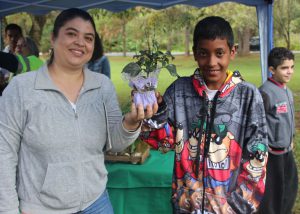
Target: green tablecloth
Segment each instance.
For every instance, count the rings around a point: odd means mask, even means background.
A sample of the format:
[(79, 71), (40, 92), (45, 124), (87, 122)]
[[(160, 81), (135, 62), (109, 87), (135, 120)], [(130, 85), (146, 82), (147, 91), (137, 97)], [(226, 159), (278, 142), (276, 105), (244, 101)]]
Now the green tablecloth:
[(171, 198), (171, 187), (174, 157), (174, 151), (163, 154), (157, 151), (151, 150), (150, 155), (144, 163), (140, 165), (136, 165), (121, 163), (105, 163), (108, 171), (108, 182), (107, 187), (114, 210), (115, 214), (135, 214), (139, 213), (144, 214), (150, 213), (167, 214), (172, 213)]

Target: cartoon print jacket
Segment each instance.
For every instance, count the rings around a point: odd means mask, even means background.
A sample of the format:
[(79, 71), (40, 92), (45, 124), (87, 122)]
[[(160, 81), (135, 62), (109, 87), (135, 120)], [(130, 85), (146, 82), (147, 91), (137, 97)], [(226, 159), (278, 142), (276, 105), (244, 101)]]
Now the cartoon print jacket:
[[(174, 213), (252, 213), (256, 211), (264, 193), (265, 185), (267, 154), (267, 141), (265, 115), (262, 99), (256, 87), (242, 80), (239, 72), (227, 72), (228, 76), (224, 84), (218, 91), (212, 101), (208, 100), (205, 92), (206, 86), (200, 71), (196, 70), (193, 76), (179, 78), (167, 89), (163, 97), (168, 116), (168, 122), (162, 128), (142, 133), (141, 138), (155, 148), (165, 152), (171, 148), (175, 148), (175, 159), (172, 186), (172, 198)], [(169, 134), (172, 128), (174, 134)]]

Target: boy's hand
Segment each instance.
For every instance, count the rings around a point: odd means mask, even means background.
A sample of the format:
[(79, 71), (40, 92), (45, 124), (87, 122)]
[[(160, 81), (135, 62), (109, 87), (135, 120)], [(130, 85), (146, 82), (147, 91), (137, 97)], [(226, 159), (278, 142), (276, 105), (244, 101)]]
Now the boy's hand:
[(155, 93), (155, 97), (156, 95), (158, 105), (162, 103), (163, 99), (163, 98), (160, 93), (161, 92), (156, 91)]

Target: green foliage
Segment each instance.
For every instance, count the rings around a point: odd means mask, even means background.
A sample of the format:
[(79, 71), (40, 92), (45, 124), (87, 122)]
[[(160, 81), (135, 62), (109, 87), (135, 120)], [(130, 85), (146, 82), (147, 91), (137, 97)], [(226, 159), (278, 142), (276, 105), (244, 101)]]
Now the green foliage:
[(57, 11), (53, 11), (47, 15), (47, 20), (43, 29), (41, 43), (40, 51), (42, 51), (44, 53), (48, 53), (51, 47), (50, 38), (52, 33), (54, 22), (55, 19), (59, 12)]
[(296, 28), (298, 23), (299, 16), (300, 10), (300, 5), (299, 0), (276, 0), (278, 1), (274, 1), (274, 34), (276, 38), (284, 38), (286, 44), (285, 46), (291, 50), (291, 46), (292, 42), (290, 36), (293, 31), (295, 32), (299, 32), (299, 29)]
[(153, 49), (150, 48), (150, 45), (148, 45), (148, 49), (139, 51), (139, 54), (134, 55), (133, 58), (137, 61), (135, 62), (131, 62), (124, 67), (122, 71), (122, 73), (124, 73), (128, 74), (132, 77), (134, 77), (140, 74), (144, 74), (148, 77), (151, 72), (155, 72), (157, 69), (161, 69), (163, 68), (167, 69), (172, 76), (176, 76), (179, 77), (176, 70), (176, 66), (174, 64), (170, 64), (170, 59), (174, 60), (174, 56), (173, 56), (170, 51), (166, 51), (165, 53), (159, 50), (159, 46), (157, 42), (158, 41), (152, 40), (152, 45)]
[[(206, 16), (212, 15), (216, 15), (224, 17), (229, 21), (233, 28), (236, 39), (238, 38), (238, 33), (247, 28), (251, 29), (251, 36), (257, 35), (258, 29), (255, 8), (231, 2), (224, 2), (224, 3), (202, 8), (196, 8), (191, 6), (179, 5), (162, 10), (156, 10), (140, 7), (132, 9), (122, 13), (113, 13), (109, 11), (101, 9), (91, 9), (89, 11), (95, 20), (97, 30), (103, 41), (104, 48), (105, 52), (118, 52), (123, 51), (122, 27), (126, 19), (126, 51), (146, 50), (144, 39), (144, 32), (146, 28), (156, 31), (156, 40), (160, 42), (160, 49), (174, 51), (174, 50), (185, 51), (185, 33), (184, 28), (190, 26), (190, 38), (192, 38), (192, 30), (197, 21)], [(276, 0), (274, 3), (274, 39), (275, 45), (287, 46), (286, 37), (288, 28), (290, 33), (290, 48), (294, 50), (299, 50), (300, 44), (299, 40), (300, 24), (300, 4), (299, 0)], [(47, 14), (47, 21), (43, 28), (40, 49), (43, 52), (48, 52), (50, 45), (50, 34), (52, 30), (53, 23), (58, 11)], [(28, 36), (32, 25), (32, 19), (25, 13), (20, 13), (5, 17), (7, 23), (17, 23), (22, 27), (25, 35)]]

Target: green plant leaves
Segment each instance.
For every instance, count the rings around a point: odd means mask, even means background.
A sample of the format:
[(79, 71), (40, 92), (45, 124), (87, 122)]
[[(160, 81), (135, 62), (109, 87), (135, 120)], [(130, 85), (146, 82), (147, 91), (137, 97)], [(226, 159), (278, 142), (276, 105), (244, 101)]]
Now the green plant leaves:
[(140, 66), (136, 63), (135, 62), (131, 62), (125, 66), (122, 71), (122, 73), (124, 73), (128, 74), (133, 77), (137, 76), (142, 70)]
[(175, 65), (173, 64), (169, 64), (165, 67), (169, 72), (172, 76), (180, 77), (179, 76), (177, 73), (177, 70)]
[(179, 76), (176, 70), (176, 66), (173, 64), (168, 64), (170, 63), (170, 59), (173, 60), (174, 58), (170, 51), (166, 51), (165, 53), (159, 50), (159, 45), (157, 41), (153, 40), (152, 43), (152, 50), (149, 46), (149, 49), (144, 50), (140, 50), (138, 54), (134, 55), (133, 57), (136, 61), (137, 62), (132, 62), (126, 65), (123, 70), (122, 73), (126, 73), (132, 77), (134, 77), (142, 73), (148, 77), (151, 73), (156, 71), (158, 69), (166, 68), (172, 76), (180, 77)]

